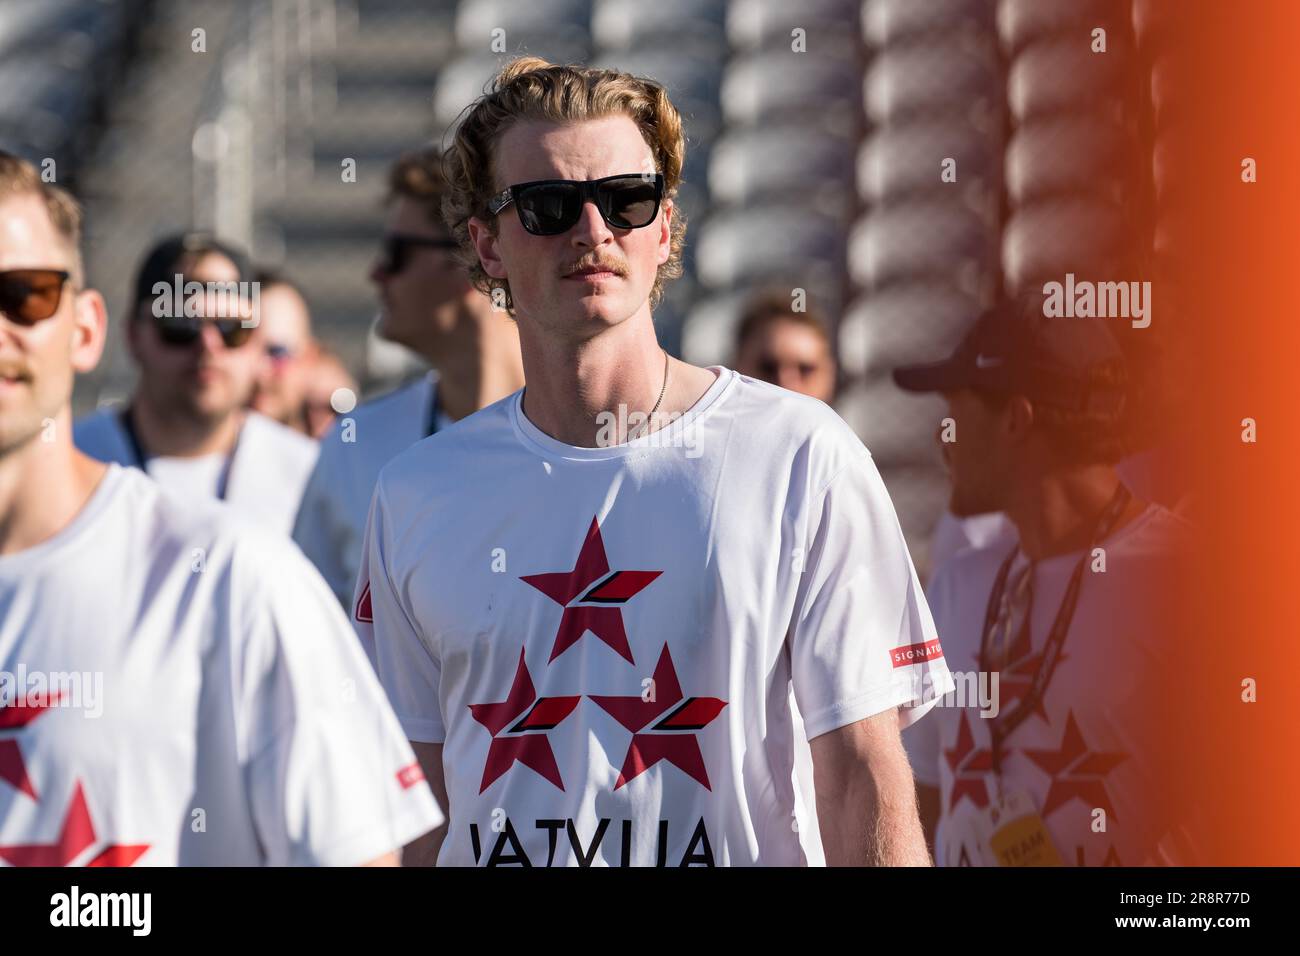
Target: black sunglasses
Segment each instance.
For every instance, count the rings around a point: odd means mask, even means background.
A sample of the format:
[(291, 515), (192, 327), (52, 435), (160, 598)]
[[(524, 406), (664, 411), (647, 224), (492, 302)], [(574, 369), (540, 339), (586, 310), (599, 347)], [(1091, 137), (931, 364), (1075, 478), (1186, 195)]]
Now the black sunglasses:
[(608, 226), (619, 229), (643, 228), (655, 221), (664, 192), (663, 174), (655, 173), (652, 178), (649, 174), (622, 174), (589, 181), (557, 180), (533, 181), (510, 186), (489, 200), (487, 208), (490, 215), (497, 215), (513, 201), (522, 224), (530, 234), (541, 236), (557, 235), (566, 232), (579, 221), (585, 202), (593, 202)]
[(0, 272), (0, 311), (14, 322), (23, 325), (30, 325), (49, 318), (56, 313), (61, 302), (63, 288), (70, 276), (68, 271), (54, 269), (21, 269)]
[(201, 339), (203, 323), (208, 322), (214, 324), (221, 337), (223, 344), (228, 348), (237, 348), (246, 344), (253, 334), (254, 327), (244, 325), (240, 318), (160, 317), (155, 319), (160, 340), (166, 345), (176, 347), (189, 347)]
[(409, 251), (414, 248), (433, 248), (455, 250), (459, 245), (453, 238), (436, 238), (394, 234), (385, 236), (383, 242), (383, 255), (379, 265), (381, 270), (390, 275), (399, 274), (406, 266), (409, 260)]

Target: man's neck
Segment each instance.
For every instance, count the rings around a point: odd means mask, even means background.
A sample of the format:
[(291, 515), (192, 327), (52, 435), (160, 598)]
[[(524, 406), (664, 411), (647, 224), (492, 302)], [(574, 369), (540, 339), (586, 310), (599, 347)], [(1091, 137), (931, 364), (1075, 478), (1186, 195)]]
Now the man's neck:
[[(1113, 467), (1105, 465), (1083, 467), (1040, 477), (1025, 483), (1023, 488), (1013, 495), (1013, 503), (1006, 508), (1006, 513), (1018, 531), (1021, 550), (1033, 561), (1083, 550), (1091, 543), (1098, 522), (1117, 490), (1119, 479)], [(1145, 509), (1146, 503), (1133, 498), (1111, 529), (1111, 534), (1128, 524)]]
[[(524, 413), (537, 428), (559, 441), (579, 447), (598, 447), (611, 432), (603, 418), (612, 414), (614, 444), (626, 441), (630, 432), (647, 435), (696, 403), (716, 379), (712, 372), (677, 361), (666, 362), (666, 355), (658, 343), (647, 304), (639, 313), (591, 338), (575, 342), (557, 339), (526, 319), (519, 325), (527, 385), (524, 396)], [(653, 420), (643, 431), (635, 427), (633, 415), (647, 415), (659, 403)]]
[(516, 391), (525, 384), (517, 328), (508, 317), (493, 313), (478, 317), (464, 338), (453, 347), (425, 357), (438, 369), (438, 403), (440, 411), (455, 422)]
[(228, 454), (233, 450), (245, 418), (245, 412), (240, 408), (218, 418), (206, 419), (178, 411), (162, 409), (138, 394), (130, 408), (131, 422), (144, 452), (151, 457), (197, 457), (214, 454)]
[(0, 555), (14, 554), (36, 546), (63, 530), (84, 507), (107, 470), (107, 466), (81, 454), (74, 449), (70, 438), (71, 418), (66, 409), (54, 423), (56, 441), (46, 442), (38, 435), (24, 445), (0, 456)]

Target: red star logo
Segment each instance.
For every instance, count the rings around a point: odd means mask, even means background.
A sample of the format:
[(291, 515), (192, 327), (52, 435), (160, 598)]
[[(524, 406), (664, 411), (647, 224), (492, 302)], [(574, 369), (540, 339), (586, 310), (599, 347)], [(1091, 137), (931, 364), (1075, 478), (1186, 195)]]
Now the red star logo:
[(611, 573), (597, 519), (594, 517), (572, 571), (539, 573), (520, 578), (565, 608), (548, 664), (590, 631), (630, 663), (634, 662), (624, 627), (620, 607), (656, 579), (663, 572), (626, 570)]
[[(38, 796), (26, 772), (18, 741), (11, 739), (0, 740), (0, 779), (36, 800)], [(0, 708), (0, 731), (23, 729), (50, 708), (57, 705), (61, 695), (56, 691), (42, 704), (28, 705), (25, 701)]]
[(944, 750), (944, 755), (954, 776), (954, 780), (950, 797), (950, 813), (963, 796), (969, 797), (976, 806), (982, 808), (988, 806), (989, 798), (984, 773), (992, 769), (992, 755), (989, 749), (976, 749), (966, 713), (961, 712), (957, 740), (954, 748)]
[(1126, 758), (1127, 754), (1089, 752), (1072, 713), (1067, 712), (1067, 723), (1061, 747), (1059, 751), (1023, 749), (1024, 754), (1053, 778), (1046, 796), (1042, 813), (1044, 817), (1073, 798), (1080, 798), (1090, 807), (1102, 807), (1111, 819), (1117, 819), (1104, 785), (1104, 777), (1116, 766)]
[[(473, 718), (488, 729), (492, 736), (480, 789), (481, 794), (517, 761), (532, 769), (563, 791), (564, 785), (546, 732), (558, 725), (574, 710), (580, 700), (580, 696), (537, 698), (521, 649), (518, 667), (506, 700), (499, 703), (469, 704)], [(500, 736), (504, 732), (515, 736)]]
[[(81, 784), (78, 780), (58, 838), (53, 844), (37, 844), (0, 846), (0, 858), (13, 866), (38, 866), (42, 867), (67, 866), (97, 840), (88, 806)], [(87, 866), (130, 866), (148, 849), (149, 845), (114, 845), (105, 848)]]
[[(642, 697), (594, 696), (590, 698), (633, 734), (615, 789), (619, 788), (663, 759), (669, 761), (711, 791), (700, 747), (695, 733), (714, 720), (728, 703), (718, 698), (693, 697), (684, 699), (667, 644), (665, 644), (653, 676), (654, 700), (646, 701)], [(653, 722), (649, 733), (643, 732)]]

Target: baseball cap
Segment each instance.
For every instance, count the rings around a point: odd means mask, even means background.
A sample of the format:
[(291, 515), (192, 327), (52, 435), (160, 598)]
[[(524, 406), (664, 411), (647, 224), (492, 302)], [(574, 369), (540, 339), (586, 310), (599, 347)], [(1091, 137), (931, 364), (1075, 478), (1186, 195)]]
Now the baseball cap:
[(222, 255), (234, 264), (238, 272), (240, 282), (251, 282), (254, 277), (249, 257), (241, 250), (210, 233), (193, 231), (171, 235), (157, 242), (144, 257), (136, 276), (131, 314), (138, 314), (140, 304), (154, 299), (154, 288), (160, 282), (171, 286), (174, 280), (180, 259), (213, 253)]
[(1100, 368), (1124, 367), (1124, 353), (1103, 320), (1092, 318), (1047, 317), (1041, 314), (1041, 301), (1034, 300), (1024, 303), (1002, 302), (978, 316), (950, 357), (938, 362), (895, 368), (892, 375), (899, 388), (914, 392), (953, 391), (965, 388), (1019, 393), (1038, 403), (1071, 410), (1100, 413), (1119, 412), (1124, 408), (1127, 388), (1124, 375), (1098, 375)]

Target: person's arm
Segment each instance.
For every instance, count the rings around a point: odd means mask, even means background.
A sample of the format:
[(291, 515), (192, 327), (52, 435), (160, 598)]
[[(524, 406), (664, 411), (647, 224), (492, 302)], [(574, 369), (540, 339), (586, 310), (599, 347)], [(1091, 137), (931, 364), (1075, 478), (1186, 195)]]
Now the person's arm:
[(811, 741), (818, 818), (827, 866), (931, 866), (920, 822), (910, 765), (901, 742), (897, 708), (891, 709), (820, 735)]
[[(446, 817), (450, 820), (450, 810), (442, 763), (443, 744), (411, 741), (411, 745), (417, 757), (425, 777)], [(422, 835), (405, 847), (402, 856), (402, 867), (435, 866), (443, 842), (447, 833), (447, 822)]]

